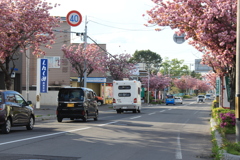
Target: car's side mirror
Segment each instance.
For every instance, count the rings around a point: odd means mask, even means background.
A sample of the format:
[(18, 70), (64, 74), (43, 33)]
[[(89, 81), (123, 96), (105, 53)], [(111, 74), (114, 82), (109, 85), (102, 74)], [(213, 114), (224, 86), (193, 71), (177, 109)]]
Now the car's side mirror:
[(32, 104), (32, 101), (27, 101), (27, 104), (30, 105)]

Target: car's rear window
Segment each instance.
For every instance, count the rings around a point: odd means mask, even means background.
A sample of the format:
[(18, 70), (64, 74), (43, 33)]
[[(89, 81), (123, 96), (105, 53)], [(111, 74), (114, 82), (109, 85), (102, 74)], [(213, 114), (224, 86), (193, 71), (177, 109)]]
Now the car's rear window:
[(204, 98), (204, 96), (198, 96), (198, 98)]
[(60, 89), (58, 96), (60, 102), (61, 101), (83, 101), (84, 99), (84, 93), (82, 89)]
[(131, 97), (131, 93), (119, 93), (118, 96), (121, 97)]
[(127, 90), (131, 89), (131, 86), (127, 85), (123, 86), (118, 86), (118, 89), (121, 90)]

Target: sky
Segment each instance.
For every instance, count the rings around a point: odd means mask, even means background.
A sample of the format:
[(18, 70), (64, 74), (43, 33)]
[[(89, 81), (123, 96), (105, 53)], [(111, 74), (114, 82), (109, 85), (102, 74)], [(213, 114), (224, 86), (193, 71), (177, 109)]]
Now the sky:
[[(158, 54), (164, 59), (167, 57), (170, 59), (176, 58), (180, 60), (184, 60), (184, 64), (190, 65), (194, 63), (195, 59), (199, 59), (202, 57), (202, 53), (198, 52), (195, 48), (189, 45), (187, 41), (182, 44), (176, 44), (173, 40), (174, 31), (169, 28), (166, 28), (160, 32), (155, 30), (156, 26), (147, 27), (143, 25), (147, 23), (147, 17), (142, 16), (144, 13), (146, 16), (146, 11), (154, 7), (156, 5), (150, 0), (117, 0), (119, 1), (111, 0), (47, 0), (48, 2), (61, 4), (56, 8), (50, 10), (50, 14), (54, 16), (61, 16), (66, 17), (69, 12), (73, 10), (76, 10), (81, 13), (83, 20), (79, 26), (75, 27), (71, 27), (71, 31), (76, 32), (85, 32), (85, 24), (87, 27), (87, 35), (96, 42), (100, 44), (106, 44), (107, 51), (113, 55), (117, 54), (126, 53), (133, 54), (137, 50), (149, 50)], [(72, 34), (72, 43), (83, 43), (82, 39)], [(87, 43), (93, 43), (90, 39)]]

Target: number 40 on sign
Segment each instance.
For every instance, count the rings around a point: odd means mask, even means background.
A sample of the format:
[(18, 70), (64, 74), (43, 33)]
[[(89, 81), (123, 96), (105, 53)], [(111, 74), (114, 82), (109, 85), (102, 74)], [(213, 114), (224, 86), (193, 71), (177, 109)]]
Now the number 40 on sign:
[(71, 11), (68, 13), (66, 18), (69, 25), (74, 27), (79, 25), (82, 21), (82, 16), (78, 11), (74, 10), (72, 11)]

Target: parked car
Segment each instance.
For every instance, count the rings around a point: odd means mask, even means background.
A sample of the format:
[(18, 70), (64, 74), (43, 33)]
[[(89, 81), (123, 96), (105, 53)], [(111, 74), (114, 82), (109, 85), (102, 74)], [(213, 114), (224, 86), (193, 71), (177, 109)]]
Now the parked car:
[(183, 102), (182, 97), (175, 97), (174, 100), (175, 100), (175, 104), (183, 104)]
[(0, 90), (0, 122), (1, 132), (5, 134), (9, 133), (11, 129), (11, 127), (18, 126), (26, 126), (27, 131), (28, 130), (32, 130), (34, 126), (35, 122), (35, 117), (33, 108), (30, 105), (33, 103), (30, 101), (26, 101), (21, 94), (15, 91), (5, 90)]
[(203, 95), (198, 95), (197, 100), (198, 104), (200, 102), (204, 103), (205, 101), (205, 96)]
[(94, 92), (94, 95), (97, 101), (97, 103), (99, 106), (103, 104), (103, 98), (99, 96)]
[(93, 118), (96, 122), (98, 119), (98, 107), (94, 92), (92, 89), (80, 87), (66, 87), (64, 88), (60, 88), (58, 95), (58, 104), (56, 113), (58, 122), (62, 122), (63, 118), (70, 118), (70, 120), (78, 119), (82, 119), (85, 123), (88, 119)]

